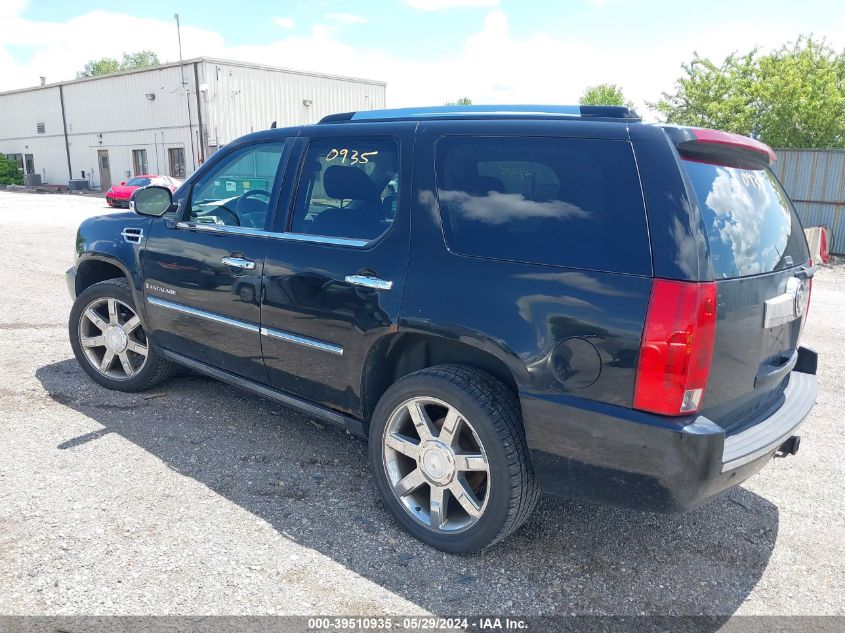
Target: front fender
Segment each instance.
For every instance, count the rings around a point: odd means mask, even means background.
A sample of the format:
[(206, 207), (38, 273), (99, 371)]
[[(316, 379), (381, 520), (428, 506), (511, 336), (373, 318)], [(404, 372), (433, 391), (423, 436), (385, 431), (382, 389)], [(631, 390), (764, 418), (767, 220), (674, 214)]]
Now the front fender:
[[(75, 287), (77, 295), (93, 283), (101, 281), (102, 277), (94, 273), (95, 267), (98, 262), (111, 265), (120, 270), (129, 282), (136, 305), (144, 313), (143, 294), (143, 279), (141, 273), (141, 257), (152, 218), (140, 216), (133, 213), (117, 213), (87, 219), (79, 227), (76, 240)], [(127, 241), (121, 233), (127, 228), (141, 231), (137, 242)]]

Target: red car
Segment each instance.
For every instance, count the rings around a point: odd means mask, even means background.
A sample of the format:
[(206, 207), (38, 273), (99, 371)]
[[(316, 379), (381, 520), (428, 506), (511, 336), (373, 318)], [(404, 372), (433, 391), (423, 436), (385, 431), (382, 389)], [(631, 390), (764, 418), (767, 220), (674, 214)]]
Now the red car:
[(168, 187), (173, 193), (183, 182), (169, 176), (159, 175), (138, 175), (129, 180), (113, 186), (109, 188), (106, 194), (106, 200), (109, 206), (116, 207), (129, 207), (130, 198), (133, 192), (138, 189), (150, 185), (155, 185)]

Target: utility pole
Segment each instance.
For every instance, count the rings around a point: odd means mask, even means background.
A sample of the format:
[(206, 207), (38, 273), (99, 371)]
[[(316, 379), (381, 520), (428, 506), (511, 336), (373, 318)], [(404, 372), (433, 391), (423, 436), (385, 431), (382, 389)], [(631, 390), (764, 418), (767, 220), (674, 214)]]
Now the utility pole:
[(177, 33), (179, 53), (181, 81), (182, 86), (185, 91), (188, 118), (189, 134), (191, 145), (192, 171), (196, 171), (196, 161), (191, 117), (190, 102), (190, 97), (184, 72), (184, 68), (182, 54), (181, 40), (180, 17), (178, 13), (174, 13), (174, 17), (177, 25)]

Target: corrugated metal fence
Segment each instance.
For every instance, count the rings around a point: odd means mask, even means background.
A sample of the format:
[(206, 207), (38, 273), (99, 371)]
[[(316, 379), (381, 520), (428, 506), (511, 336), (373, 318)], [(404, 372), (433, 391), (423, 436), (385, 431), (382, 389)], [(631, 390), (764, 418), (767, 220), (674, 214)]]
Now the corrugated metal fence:
[(804, 226), (826, 226), (832, 229), (831, 253), (845, 254), (845, 150), (781, 149), (775, 149), (778, 159), (774, 165), (774, 170), (794, 204)]

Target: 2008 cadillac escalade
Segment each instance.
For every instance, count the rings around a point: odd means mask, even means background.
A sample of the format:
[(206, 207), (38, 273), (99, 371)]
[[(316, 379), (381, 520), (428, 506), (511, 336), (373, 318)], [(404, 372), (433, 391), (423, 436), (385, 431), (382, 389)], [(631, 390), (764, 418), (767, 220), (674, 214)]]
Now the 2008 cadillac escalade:
[(753, 475), (775, 454), (793, 454), (799, 446), (795, 430), (815, 403), (816, 353), (799, 345), (814, 273), (800, 222), (769, 166), (776, 157), (769, 147), (748, 138), (711, 130), (644, 124), (626, 107), (473, 106), (361, 112), (329, 116), (316, 125), (269, 130), (245, 136), (221, 149), (177, 191), (151, 186), (133, 193), (133, 212), (88, 219), (79, 227), (76, 262), (67, 279), (75, 301), (69, 320), (70, 337), (78, 362), (95, 381), (111, 389), (134, 391), (151, 387), (179, 364), (324, 418), (369, 439), (373, 476), (387, 507), (411, 534), (433, 546), (456, 554), (480, 550), (507, 536), (528, 518), (542, 489), (661, 512), (693, 508)]

